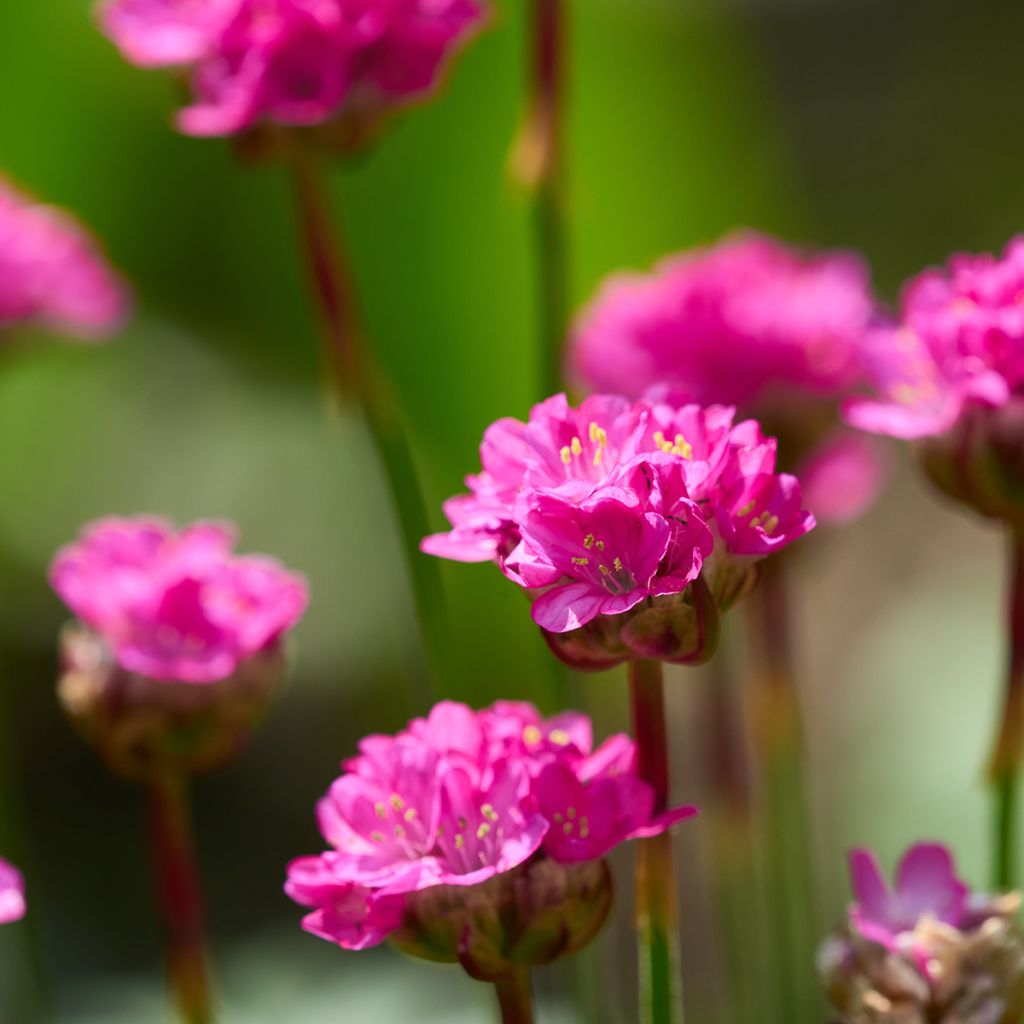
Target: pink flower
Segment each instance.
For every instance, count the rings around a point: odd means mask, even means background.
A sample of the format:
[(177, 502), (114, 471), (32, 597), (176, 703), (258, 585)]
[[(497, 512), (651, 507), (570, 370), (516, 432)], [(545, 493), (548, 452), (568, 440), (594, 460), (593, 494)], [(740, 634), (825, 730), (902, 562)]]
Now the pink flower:
[(656, 387), (670, 387), (688, 402), (733, 402), (750, 411), (773, 394), (795, 392), (835, 397), (857, 379), (859, 342), (875, 311), (866, 270), (858, 257), (848, 253), (803, 254), (767, 237), (747, 232), (726, 239), (713, 247), (668, 258), (649, 275), (619, 275), (611, 278), (580, 317), (571, 342), (570, 358), (573, 375), (591, 389), (614, 390), (637, 398)]
[(83, 229), (62, 212), (42, 205), (17, 191), (0, 176), (0, 332), (23, 323), (32, 323), (83, 339), (101, 338), (117, 330), (127, 316), (129, 301), (127, 289), (106, 263), (96, 246)]
[(598, 859), (624, 840), (658, 833), (696, 812), (688, 806), (653, 816), (653, 794), (634, 774), (634, 745), (624, 736), (613, 737), (597, 751), (592, 751), (590, 722), (574, 712), (545, 721), (531, 705), (502, 702), (477, 713), (458, 703), (444, 702), (396, 736), (368, 736), (318, 806), (318, 827), (331, 848), (317, 857), (300, 858), (289, 865), (286, 892), (301, 904), (315, 909), (304, 921), (305, 928), (346, 948), (362, 948), (382, 941), (402, 923), (403, 907), (419, 893), (445, 886), (456, 889), (480, 886), (541, 856), (563, 864)]
[(153, 679), (203, 683), (228, 678), (243, 660), (275, 644), (300, 618), (308, 602), (305, 582), (265, 556), (233, 556), (234, 532), (230, 526), (201, 522), (178, 531), (162, 520), (109, 518), (86, 526), (78, 541), (58, 551), (50, 570), (50, 583), (76, 616), (107, 641), (121, 667)]
[(911, 281), (904, 290), (898, 326), (873, 332), (866, 350), (867, 371), (876, 398), (853, 398), (844, 407), (847, 421), (866, 431), (910, 439), (939, 436), (955, 427), (966, 404), (1000, 407), (1024, 391), (1024, 237), (1010, 240), (1001, 258), (988, 255), (953, 255), (945, 268), (928, 270)]
[(851, 882), (856, 902), (849, 908), (852, 927), (864, 937), (894, 951), (898, 949), (902, 936), (909, 936), (923, 919), (928, 918), (959, 928), (968, 917), (968, 886), (955, 876), (952, 857), (947, 847), (930, 843), (917, 843), (906, 852), (897, 870), (895, 887), (891, 888), (885, 880), (875, 857), (870, 851), (859, 849), (851, 851), (849, 859)]
[(194, 135), (232, 135), (264, 120), (290, 125), (315, 125), (346, 116), (363, 117), (425, 95), (436, 86), (451, 55), (483, 21), (485, 10), (480, 0), (109, 0), (100, 10), (101, 25), (128, 59), (143, 66), (188, 65), (193, 72), (194, 102), (179, 115), (180, 129)]
[(576, 630), (600, 616), (622, 615), (651, 598), (682, 593), (700, 574), (713, 549), (725, 556), (757, 558), (788, 544), (812, 528), (815, 519), (801, 507), (799, 483), (793, 477), (775, 472), (775, 440), (765, 438), (753, 420), (735, 424), (733, 409), (641, 400), (633, 404), (617, 396), (593, 395), (574, 410), (561, 394), (534, 407), (527, 423), (505, 418), (487, 429), (481, 449), (482, 472), (466, 479), (471, 494), (450, 500), (445, 507), (453, 529), (424, 539), (425, 552), (462, 561), (495, 560), (507, 576), (533, 595), (533, 619), (551, 634)]
[(21, 919), (26, 911), (26, 906), (24, 894), (24, 883), (21, 873), (12, 865), (0, 857), (0, 924), (10, 923)]

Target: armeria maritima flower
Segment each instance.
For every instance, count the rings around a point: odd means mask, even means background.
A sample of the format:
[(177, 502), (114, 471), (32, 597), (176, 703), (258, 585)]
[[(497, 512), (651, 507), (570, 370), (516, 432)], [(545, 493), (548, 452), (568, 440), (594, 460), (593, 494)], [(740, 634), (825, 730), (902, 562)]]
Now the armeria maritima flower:
[[(530, 704), (502, 702), (478, 713), (458, 703), (444, 702), (395, 736), (368, 736), (318, 806), (319, 828), (332, 849), (318, 856), (301, 858), (289, 865), (286, 892), (310, 910), (304, 928), (345, 948), (362, 949), (390, 938), (414, 952), (481, 965), (489, 962), (501, 974), (503, 958), (519, 955), (552, 958), (589, 939), (607, 911), (605, 895), (599, 920), (573, 897), (581, 880), (595, 878), (591, 865), (623, 841), (659, 833), (696, 812), (689, 806), (654, 815), (652, 790), (634, 775), (634, 743), (620, 734), (593, 751), (590, 721), (572, 712), (545, 721)], [(587, 922), (578, 935), (574, 923)]]
[(100, 8), (101, 25), (130, 61), (146, 67), (185, 66), (191, 73), (194, 100), (179, 116), (180, 129), (193, 135), (229, 135), (243, 130), (264, 119), (286, 125), (315, 125), (346, 116), (360, 117), (420, 98), (436, 86), (449, 57), (482, 21), (485, 10), (481, 0), (107, 0)]
[(496, 561), (506, 576), (530, 592), (534, 622), (555, 635), (581, 628), (599, 617), (618, 616), (663, 597), (681, 594), (714, 562), (712, 576), (730, 566), (745, 565), (783, 547), (813, 527), (815, 518), (802, 507), (800, 485), (794, 477), (776, 472), (776, 441), (765, 437), (755, 421), (735, 422), (731, 407), (679, 405), (647, 400), (632, 403), (618, 396), (594, 395), (573, 409), (561, 394), (534, 407), (527, 422), (502, 419), (487, 429), (481, 449), (482, 472), (466, 479), (471, 494), (451, 499), (444, 507), (453, 529), (425, 539), (422, 546), (427, 553), (462, 561)]
[[(743, 414), (752, 415), (783, 436), (809, 496), (823, 493), (822, 517), (841, 521), (857, 515), (877, 493), (881, 478), (878, 452), (864, 444), (852, 446), (832, 433), (838, 401), (861, 379), (861, 345), (876, 312), (864, 263), (851, 253), (803, 253), (766, 236), (748, 232), (730, 237), (712, 247), (669, 257), (648, 274), (618, 274), (609, 279), (577, 320), (570, 347), (570, 375), (590, 390), (614, 390), (634, 398), (671, 392), (679, 401), (735, 404)], [(837, 478), (844, 493), (839, 501), (826, 500)], [(803, 460), (809, 458), (814, 474), (805, 474)]]
[(0, 924), (10, 923), (18, 920), (24, 916), (26, 909), (24, 893), (24, 883), (21, 873), (12, 865), (0, 857)]
[(46, 206), (20, 192), (0, 177), (0, 333), (22, 324), (36, 325), (83, 339), (103, 338), (117, 330), (125, 319), (129, 304), (128, 292), (86, 231), (60, 210)]
[(819, 967), (826, 991), (843, 1022), (889, 1024), (932, 1021), (942, 1024), (1016, 1024), (1024, 1011), (1024, 938), (1015, 919), (1021, 903), (1017, 892), (994, 898), (973, 892), (956, 876), (950, 851), (939, 844), (920, 843), (908, 849), (898, 868), (894, 887), (886, 881), (873, 854), (863, 849), (850, 853), (850, 873), (855, 900), (849, 909), (847, 926), (825, 943), (819, 954)]
[(49, 571), (52, 586), (80, 620), (104, 640), (122, 668), (153, 679), (205, 684), (231, 675), (243, 660), (272, 646), (299, 620), (307, 604), (306, 582), (266, 556), (234, 556), (235, 530), (221, 523), (198, 523), (178, 531), (162, 520), (108, 518), (87, 526), (77, 541), (58, 552)]

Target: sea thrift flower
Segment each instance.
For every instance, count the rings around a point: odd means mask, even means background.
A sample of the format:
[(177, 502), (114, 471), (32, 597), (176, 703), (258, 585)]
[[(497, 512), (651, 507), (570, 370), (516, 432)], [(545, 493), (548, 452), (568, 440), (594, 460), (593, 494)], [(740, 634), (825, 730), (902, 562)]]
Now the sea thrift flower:
[(1015, 919), (1021, 903), (1018, 893), (993, 898), (970, 892), (968, 886), (956, 877), (950, 852), (940, 844), (918, 843), (901, 860), (893, 887), (888, 886), (872, 853), (860, 849), (850, 853), (850, 872), (855, 901), (850, 907), (847, 926), (824, 944), (819, 954), (819, 968), (829, 997), (844, 1022), (937, 1022), (941, 1024), (1016, 1024), (1024, 1010), (1024, 938)]
[(945, 268), (927, 270), (909, 283), (904, 291), (898, 325), (873, 332), (866, 352), (875, 397), (851, 399), (846, 406), (847, 421), (864, 430), (918, 442), (925, 468), (942, 489), (987, 515), (1017, 523), (1024, 522), (1024, 510), (1020, 498), (1024, 469), (1020, 457), (1024, 430), (1024, 256), (1024, 237), (1010, 240), (1002, 256), (955, 254)]
[(145, 67), (183, 66), (191, 73), (194, 101), (179, 117), (179, 128), (192, 135), (231, 135), (265, 120), (285, 125), (308, 126), (339, 119), (366, 121), (393, 106), (407, 104), (427, 94), (436, 86), (451, 55), (482, 22), (485, 11), (480, 0), (110, 0), (100, 7), (101, 25), (129, 60)]
[[(721, 406), (678, 405), (647, 400), (631, 403), (617, 396), (594, 395), (575, 410), (560, 394), (533, 408), (528, 421), (500, 420), (487, 429), (481, 449), (482, 472), (466, 479), (471, 494), (452, 499), (444, 506), (453, 529), (424, 539), (425, 552), (462, 561), (495, 561), (507, 577), (529, 591), (534, 621), (549, 634), (567, 634), (596, 621), (599, 629), (613, 621), (623, 625), (628, 612), (674, 603), (699, 580), (726, 603), (724, 581), (748, 572), (756, 560), (792, 542), (815, 525), (813, 517), (801, 507), (799, 482), (775, 471), (776, 445), (753, 421), (735, 422), (733, 409)], [(620, 648), (618, 660), (631, 656), (627, 648)]]
[[(671, 393), (677, 401), (733, 404), (785, 435), (794, 466), (810, 456), (835, 418), (837, 402), (860, 380), (863, 338), (876, 313), (866, 269), (853, 253), (799, 253), (768, 237), (748, 232), (730, 237), (712, 247), (670, 257), (648, 274), (621, 274), (610, 277), (578, 319), (570, 346), (570, 374), (588, 389), (617, 391), (632, 397)], [(878, 455), (861, 447), (861, 461), (870, 454), (875, 469), (846, 478), (846, 498), (836, 509), (838, 522), (856, 516), (873, 498), (880, 483)], [(831, 446), (814, 454), (818, 468), (835, 453)]]
[(76, 723), (119, 773), (132, 775), (146, 771), (153, 760), (172, 755), (192, 772), (216, 766), (235, 752), (261, 714), (282, 673), (282, 637), (300, 618), (308, 601), (305, 582), (265, 556), (234, 556), (234, 531), (224, 524), (198, 523), (178, 531), (162, 520), (109, 518), (86, 526), (78, 541), (58, 551), (50, 570), (50, 582), (79, 620), (64, 630), (61, 698)]
[(626, 736), (616, 736), (592, 751), (590, 721), (575, 713), (544, 721), (531, 705), (500, 703), (478, 713), (461, 704), (443, 702), (395, 736), (368, 736), (318, 806), (319, 827), (331, 849), (319, 856), (300, 858), (289, 865), (286, 892), (310, 910), (304, 928), (345, 948), (361, 949), (391, 938), (404, 948), (435, 959), (459, 960), (477, 976), (500, 973), (522, 956), (532, 963), (545, 962), (585, 944), (601, 925), (611, 896), (601, 858), (625, 840), (656, 834), (696, 812), (689, 806), (654, 814), (652, 790), (635, 776), (635, 747)]
[(0, 924), (10, 923), (18, 920), (24, 916), (26, 909), (23, 879), (20, 872), (4, 859), (0, 857)]
[(89, 235), (65, 213), (41, 204), (21, 193), (0, 176), (0, 337), (6, 330), (22, 324), (32, 324), (84, 339), (102, 338), (116, 331), (126, 318), (129, 303), (127, 289), (107, 264)]

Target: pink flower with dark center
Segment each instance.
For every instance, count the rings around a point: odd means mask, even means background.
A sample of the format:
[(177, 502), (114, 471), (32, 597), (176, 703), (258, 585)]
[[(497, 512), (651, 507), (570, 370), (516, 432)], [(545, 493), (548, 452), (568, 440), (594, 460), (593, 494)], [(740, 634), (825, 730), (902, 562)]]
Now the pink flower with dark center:
[(952, 257), (945, 268), (925, 271), (905, 287), (898, 326), (872, 334), (867, 352), (868, 375), (876, 397), (850, 399), (844, 410), (850, 424), (871, 432), (912, 439), (943, 435), (957, 423), (966, 404), (999, 408), (1024, 391), (1024, 237), (1010, 240), (1002, 257), (960, 254)]
[(714, 549), (728, 556), (756, 558), (785, 546), (813, 527), (814, 518), (802, 508), (797, 479), (775, 471), (775, 445), (752, 420), (735, 424), (733, 409), (643, 400), (632, 404), (618, 396), (594, 395), (574, 410), (560, 394), (533, 408), (528, 422), (502, 419), (487, 429), (481, 449), (482, 472), (466, 479), (471, 493), (445, 504), (453, 529), (424, 539), (424, 552), (463, 561), (495, 560), (508, 577), (532, 593), (534, 621), (551, 633), (572, 632), (600, 616), (622, 615), (648, 599), (681, 593), (696, 579)]
[(50, 583), (76, 616), (105, 640), (122, 668), (153, 679), (205, 683), (229, 677), (243, 660), (274, 645), (299, 620), (308, 602), (306, 583), (268, 557), (232, 555), (235, 536), (231, 526), (201, 522), (177, 531), (161, 520), (109, 518), (85, 527), (78, 541), (58, 551), (50, 570)]
[(0, 857), (0, 924), (10, 923), (21, 919), (26, 911), (26, 906), (24, 892), (24, 883), (21, 873), (12, 865)]
[(319, 829), (332, 848), (317, 857), (300, 858), (289, 866), (286, 891), (298, 902), (315, 910), (303, 921), (306, 929), (350, 949), (379, 943), (401, 924), (403, 902), (435, 887), (468, 888), (479, 886), (540, 856), (567, 864), (599, 858), (624, 840), (658, 833), (696, 812), (687, 806), (654, 816), (651, 789), (634, 775), (635, 750), (626, 736), (614, 736), (595, 752), (591, 748), (591, 727), (586, 717), (571, 712), (545, 721), (530, 704), (502, 702), (477, 713), (458, 703), (444, 702), (396, 736), (368, 736), (318, 806)]
[(318, 125), (341, 117), (372, 118), (376, 112), (423, 97), (436, 86), (450, 57), (484, 21), (485, 8), (479, 0), (110, 0), (100, 8), (101, 25), (130, 61), (145, 66), (182, 64), (192, 69), (195, 100), (180, 114), (179, 125), (186, 134), (229, 136), (264, 120), (287, 125)]
[(17, 191), (0, 176), (0, 332), (24, 324), (34, 324), (82, 339), (100, 339), (118, 330), (126, 318), (130, 304), (127, 288), (107, 264), (96, 245), (83, 229), (63, 212), (40, 204)]
[(895, 886), (889, 887), (873, 853), (858, 848), (849, 855), (850, 875), (855, 901), (850, 910), (851, 925), (864, 937), (894, 951), (898, 948), (902, 936), (908, 936), (925, 917), (959, 928), (967, 919), (969, 887), (955, 876), (952, 856), (946, 846), (930, 843), (917, 843), (906, 852), (897, 870)]

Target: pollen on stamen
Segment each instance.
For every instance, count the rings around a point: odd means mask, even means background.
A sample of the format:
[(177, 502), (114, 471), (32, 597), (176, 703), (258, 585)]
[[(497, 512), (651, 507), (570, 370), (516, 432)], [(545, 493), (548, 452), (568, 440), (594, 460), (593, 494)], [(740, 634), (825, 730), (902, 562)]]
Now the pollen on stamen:
[(673, 451), (688, 460), (692, 458), (693, 454), (693, 450), (692, 446), (685, 438), (683, 434), (675, 434)]
[(584, 537), (583, 544), (584, 548), (588, 550), (594, 546), (595, 542), (595, 537), (593, 533), (589, 533)]
[(619, 557), (615, 557), (613, 561), (613, 566), (615, 571), (619, 572), (623, 570), (623, 563)]
[(459, 850), (463, 849), (465, 842), (465, 837), (460, 833), (455, 836), (455, 847)]
[(526, 744), (530, 746), (536, 745), (542, 738), (542, 732), (536, 725), (527, 725), (523, 731), (523, 739)]
[(589, 823), (586, 816), (580, 818), (579, 827), (579, 835), (581, 839), (587, 839), (589, 835)]
[(371, 840), (377, 843), (384, 843), (384, 835), (379, 831), (374, 830), (370, 835)]
[(562, 462), (567, 465), (571, 464), (572, 457), (572, 453), (569, 446), (563, 446), (560, 450), (560, 457)]
[(608, 566), (604, 564), (600, 564), (598, 567), (601, 574), (607, 576), (611, 574), (611, 570)]
[(593, 465), (596, 467), (601, 463), (603, 454), (603, 449), (599, 447), (595, 452), (593, 458)]
[(589, 558), (580, 556), (581, 557), (572, 557), (572, 564), (580, 566), (584, 566), (588, 565), (590, 560)]
[(400, 840), (406, 838), (406, 832), (403, 826), (397, 824), (394, 829), (394, 834), (396, 838)]
[(405, 806), (404, 800), (397, 794), (392, 794), (389, 801), (393, 809), (400, 812)]
[(556, 728), (549, 733), (549, 738), (552, 743), (561, 746), (567, 746), (570, 742), (570, 736), (564, 729)]
[(480, 824), (476, 832), (477, 839), (483, 839), (491, 832), (491, 825), (486, 822)]
[(572, 455), (579, 456), (582, 452), (582, 444), (578, 436), (574, 436), (571, 441), (571, 445), (570, 446)]
[(485, 818), (492, 822), (497, 821), (499, 816), (492, 805), (488, 803), (484, 803), (481, 808), (481, 812)]
[(381, 802), (377, 802), (374, 809), (377, 816), (383, 820), (387, 818), (387, 810), (385, 804)]
[(569, 821), (563, 825), (563, 834), (567, 835), (571, 834), (574, 828), (573, 822)]
[(416, 818), (417, 814), (416, 809), (410, 807), (405, 811), (404, 818), (405, 822), (412, 822)]
[(577, 814), (575, 807), (571, 806), (567, 808), (567, 815), (570, 820), (575, 819)]
[(750, 502), (738, 510), (738, 516), (745, 517), (751, 514), (756, 504), (756, 500), (751, 500)]
[(599, 551), (605, 550), (605, 543), (600, 540), (596, 540), (596, 546)]

